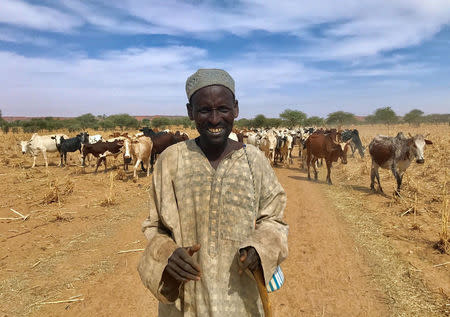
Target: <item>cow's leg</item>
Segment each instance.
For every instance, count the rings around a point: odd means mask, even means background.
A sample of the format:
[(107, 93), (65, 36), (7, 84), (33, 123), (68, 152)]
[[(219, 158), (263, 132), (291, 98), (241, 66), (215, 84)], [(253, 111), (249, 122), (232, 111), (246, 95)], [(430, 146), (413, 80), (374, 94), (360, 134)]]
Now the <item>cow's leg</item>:
[(397, 183), (397, 189), (394, 194), (397, 195), (399, 195), (401, 183), (402, 183), (402, 178), (399, 173), (395, 164), (393, 164), (391, 168), (392, 172), (396, 179)]
[(374, 189), (374, 178), (376, 177), (378, 185), (380, 192), (384, 193), (383, 192), (383, 190), (381, 186), (379, 174), (379, 165), (372, 161), (371, 174), (371, 186), (370, 186), (373, 191)]
[(327, 172), (327, 176), (326, 178), (329, 185), (332, 185), (331, 176), (331, 170), (332, 162), (328, 160), (326, 160)]
[(107, 171), (107, 164), (106, 157), (104, 157), (103, 160), (104, 160), (104, 164), (105, 168), (104, 173), (108, 172)]
[(311, 157), (310, 153), (307, 153), (306, 161), (307, 165), (308, 177), (309, 181), (311, 179), (310, 174), (310, 169)]
[(85, 167), (85, 160), (86, 158), (83, 154), (82, 159), (82, 167)]
[(379, 174), (379, 170), (378, 165), (375, 171), (375, 173), (379, 188), (380, 192), (384, 193), (383, 192), (383, 190), (381, 186)]
[(402, 183), (403, 175), (403, 173), (399, 174), (399, 179), (398, 188), (398, 192), (400, 192), (400, 188)]
[(147, 169), (145, 169), (143, 162), (142, 160), (141, 162), (141, 168), (143, 172), (147, 172), (147, 170), (149, 167), (149, 165), (147, 165)]
[(44, 150), (42, 151), (45, 163), (46, 168), (48, 168), (48, 162), (47, 157), (46, 150)]
[(103, 159), (103, 157), (99, 157), (97, 160), (96, 168), (94, 173), (97, 173), (99, 167)]
[(146, 170), (147, 174), (147, 177), (149, 177), (150, 169), (150, 157), (148, 157), (146, 164), (147, 162), (147, 172)]
[(152, 153), (151, 156), (151, 168), (150, 172), (153, 173), (153, 168), (156, 156), (157, 155)]
[(67, 152), (64, 152), (64, 160), (66, 166), (67, 164)]
[(316, 168), (316, 163), (317, 165), (318, 158), (314, 156), (312, 160), (312, 164), (314, 171), (314, 179), (317, 180), (318, 180), (318, 172)]
[(352, 159), (354, 156), (354, 152), (355, 154), (356, 149), (353, 142), (350, 142), (350, 146), (352, 153)]
[(374, 190), (374, 182), (378, 168), (375, 165), (374, 161), (372, 160), (371, 173), (371, 177), (370, 175), (371, 179), (370, 188), (372, 190)]
[(137, 169), (140, 164), (141, 162), (142, 164), (142, 160), (139, 158), (138, 157), (135, 166), (134, 164), (133, 172), (133, 176), (136, 180), (138, 178), (137, 173)]
[(36, 164), (36, 155), (34, 155), (33, 158), (33, 163), (31, 167), (32, 168), (34, 168)]

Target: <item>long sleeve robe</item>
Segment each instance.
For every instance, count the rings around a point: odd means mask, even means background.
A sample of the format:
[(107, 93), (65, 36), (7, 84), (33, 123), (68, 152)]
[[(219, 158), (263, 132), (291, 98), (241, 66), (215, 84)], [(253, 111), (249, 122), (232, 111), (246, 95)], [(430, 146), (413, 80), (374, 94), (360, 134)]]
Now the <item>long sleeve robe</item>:
[[(138, 268), (143, 283), (159, 300), (159, 316), (169, 317), (218, 316), (263, 316), (263, 310), (255, 280), (250, 274), (238, 274), (239, 248), (251, 246), (256, 249), (261, 260), (265, 281), (269, 282), (277, 266), (287, 257), (288, 249), (287, 244), (288, 226), (282, 221), (283, 213), (286, 203), (286, 195), (267, 159), (257, 148), (250, 145), (228, 154), (214, 171), (205, 155), (193, 140), (189, 140), (170, 147), (163, 152), (156, 163), (150, 194), (150, 214), (143, 224), (143, 231), (149, 242)], [(202, 269), (202, 280), (185, 282), (180, 289), (179, 296), (175, 302), (171, 302), (160, 293), (163, 284), (162, 274), (170, 256), (176, 248), (190, 246), (200, 243), (202, 248), (193, 256)]]

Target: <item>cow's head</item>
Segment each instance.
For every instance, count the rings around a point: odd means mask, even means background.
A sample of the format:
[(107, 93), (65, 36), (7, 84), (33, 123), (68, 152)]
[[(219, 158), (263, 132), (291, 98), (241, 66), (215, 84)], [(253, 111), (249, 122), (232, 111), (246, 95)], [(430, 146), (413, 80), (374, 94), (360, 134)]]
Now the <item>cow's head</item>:
[(22, 153), (25, 154), (26, 154), (29, 149), (30, 141), (20, 141), (18, 144), (21, 148)]
[(124, 141), (123, 145), (124, 147), (124, 151), (123, 155), (125, 163), (127, 163), (127, 164), (131, 162), (131, 155), (130, 151), (131, 145), (131, 140), (127, 138)]
[(89, 133), (87, 132), (83, 132), (79, 134), (81, 143), (88, 143), (89, 141)]
[(424, 135), (418, 134), (408, 140), (408, 144), (414, 155), (417, 163), (422, 164), (424, 163), (424, 153), (425, 145), (428, 144), (433, 144), (432, 141), (425, 139)]
[(346, 141), (348, 142), (343, 142), (339, 143), (340, 149), (341, 150), (340, 153), (341, 162), (344, 164), (347, 164), (347, 154), (349, 146), (350, 141)]

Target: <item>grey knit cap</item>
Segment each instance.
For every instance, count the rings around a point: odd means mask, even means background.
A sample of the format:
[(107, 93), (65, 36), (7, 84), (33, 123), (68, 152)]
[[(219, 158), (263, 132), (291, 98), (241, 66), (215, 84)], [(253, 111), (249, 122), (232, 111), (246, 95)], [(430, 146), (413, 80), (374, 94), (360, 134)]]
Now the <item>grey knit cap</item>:
[(199, 69), (192, 75), (187, 79), (186, 84), (186, 93), (189, 101), (193, 94), (201, 88), (213, 85), (221, 85), (226, 87), (232, 91), (233, 95), (235, 94), (235, 83), (232, 77), (225, 71), (221, 69)]

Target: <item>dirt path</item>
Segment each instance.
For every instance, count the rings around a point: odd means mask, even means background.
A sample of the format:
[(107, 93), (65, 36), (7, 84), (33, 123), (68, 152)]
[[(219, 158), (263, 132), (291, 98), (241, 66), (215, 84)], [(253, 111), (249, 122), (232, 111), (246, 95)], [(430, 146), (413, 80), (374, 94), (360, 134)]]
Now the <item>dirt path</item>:
[(289, 247), (290, 252), (288, 260), (282, 266), (287, 278), (286, 285), (279, 291), (271, 296), (278, 316), (287, 316), (291, 314), (295, 316), (389, 316), (388, 307), (384, 302), (382, 293), (377, 290), (370, 278), (371, 273), (357, 247), (349, 237), (345, 227), (337, 216), (332, 203), (325, 196), (321, 186), (328, 186), (322, 184), (308, 181), (303, 173), (297, 170), (277, 169), (277, 174), (288, 195), (288, 202), (286, 210), (285, 219), (290, 226)]

